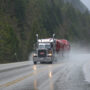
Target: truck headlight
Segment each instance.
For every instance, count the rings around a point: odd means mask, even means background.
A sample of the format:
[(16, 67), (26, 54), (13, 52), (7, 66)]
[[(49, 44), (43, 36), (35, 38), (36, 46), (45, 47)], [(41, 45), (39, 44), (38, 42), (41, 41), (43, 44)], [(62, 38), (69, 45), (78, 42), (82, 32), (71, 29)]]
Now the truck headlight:
[(37, 53), (36, 55), (34, 52), (33, 57), (37, 57)]
[(48, 57), (51, 57), (52, 56), (51, 52), (49, 55), (48, 53)]

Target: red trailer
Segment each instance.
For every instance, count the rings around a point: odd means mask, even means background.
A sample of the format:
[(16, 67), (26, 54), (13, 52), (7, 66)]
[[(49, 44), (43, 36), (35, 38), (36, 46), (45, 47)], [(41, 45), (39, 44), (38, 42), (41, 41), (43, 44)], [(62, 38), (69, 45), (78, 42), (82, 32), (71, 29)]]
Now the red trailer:
[(60, 52), (63, 48), (64, 42), (63, 44), (62, 40), (58, 40), (57, 38), (56, 43), (56, 52)]
[(56, 39), (56, 51), (57, 53), (61, 52), (62, 54), (63, 55), (65, 54), (63, 53), (68, 53), (70, 50), (70, 44), (67, 40), (63, 39)]

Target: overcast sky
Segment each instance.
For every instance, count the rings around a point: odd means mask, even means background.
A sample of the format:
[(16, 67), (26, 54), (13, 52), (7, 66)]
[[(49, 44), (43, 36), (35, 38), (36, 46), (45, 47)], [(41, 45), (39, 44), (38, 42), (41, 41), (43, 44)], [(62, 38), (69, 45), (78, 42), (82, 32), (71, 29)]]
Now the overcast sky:
[(90, 0), (81, 0), (88, 8), (90, 11)]

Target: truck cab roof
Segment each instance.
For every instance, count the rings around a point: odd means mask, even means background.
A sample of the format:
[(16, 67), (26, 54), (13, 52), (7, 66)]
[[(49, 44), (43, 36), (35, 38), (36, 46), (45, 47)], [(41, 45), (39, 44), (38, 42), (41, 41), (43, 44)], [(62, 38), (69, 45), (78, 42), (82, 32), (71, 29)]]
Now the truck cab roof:
[(45, 43), (47, 42), (48, 43), (54, 42), (53, 38), (50, 38), (46, 39), (40, 39), (38, 40), (39, 44), (40, 42)]

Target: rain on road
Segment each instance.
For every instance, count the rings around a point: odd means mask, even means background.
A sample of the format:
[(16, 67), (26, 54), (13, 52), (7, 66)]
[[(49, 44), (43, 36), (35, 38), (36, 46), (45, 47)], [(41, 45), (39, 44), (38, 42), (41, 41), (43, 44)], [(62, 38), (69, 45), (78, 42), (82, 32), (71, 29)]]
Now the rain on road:
[(33, 65), (33, 64), (27, 67), (22, 68), (9, 71), (0, 73), (0, 90), (90, 90), (90, 86), (85, 80), (84, 75), (82, 69), (83, 66), (85, 62), (89, 60), (90, 58), (88, 54), (81, 54), (83, 55), (79, 54), (81, 55), (77, 55), (72, 58), (64, 59), (60, 58), (57, 60), (59, 61), (52, 64), (41, 64)]

